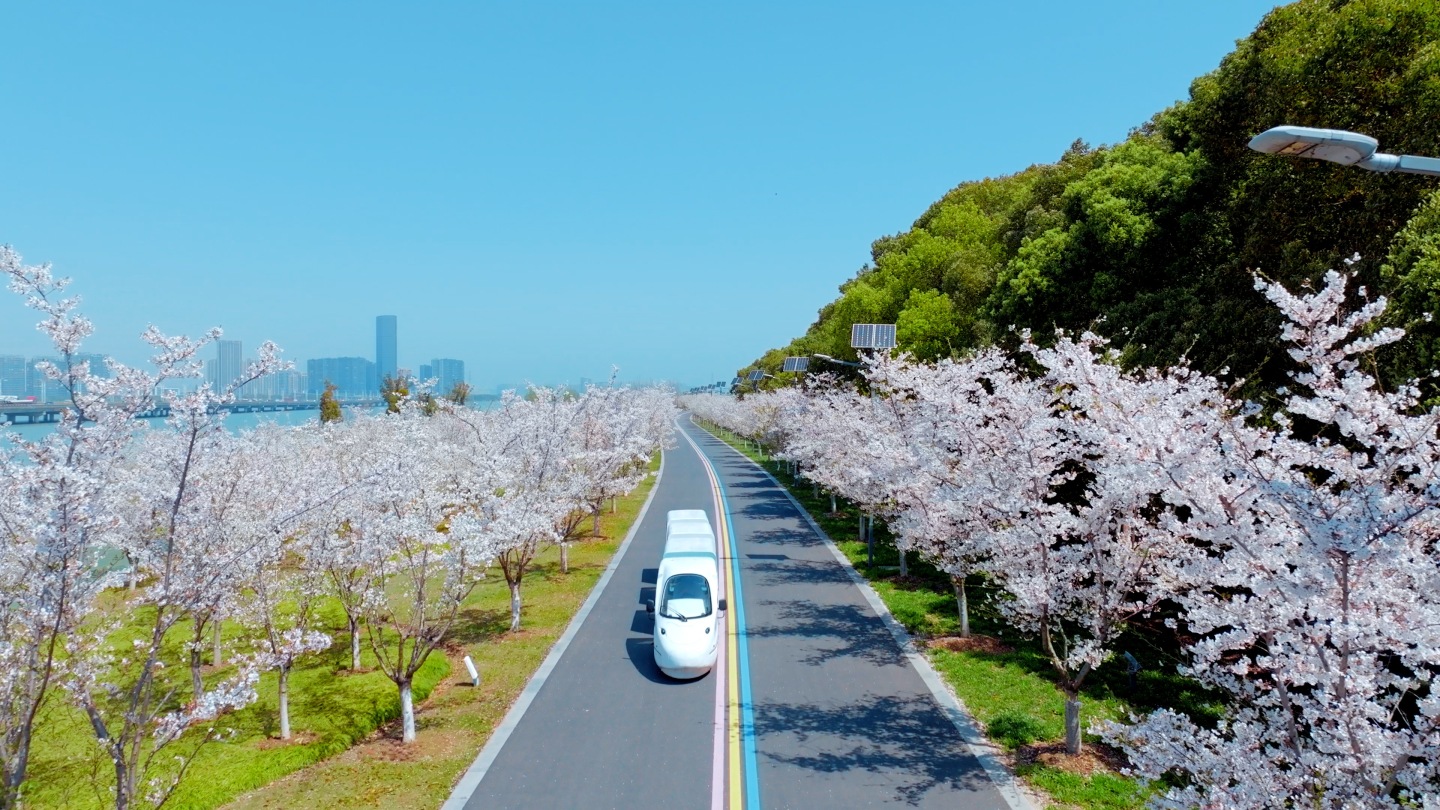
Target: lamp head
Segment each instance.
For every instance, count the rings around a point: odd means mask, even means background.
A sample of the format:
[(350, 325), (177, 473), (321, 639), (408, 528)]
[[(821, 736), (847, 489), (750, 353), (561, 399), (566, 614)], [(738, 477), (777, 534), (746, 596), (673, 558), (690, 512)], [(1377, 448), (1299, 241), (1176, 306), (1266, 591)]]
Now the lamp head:
[(1348, 166), (1360, 163), (1375, 154), (1378, 148), (1378, 141), (1370, 136), (1348, 131), (1294, 126), (1278, 126), (1261, 133), (1250, 140), (1248, 146), (1253, 150), (1264, 153), (1320, 159)]

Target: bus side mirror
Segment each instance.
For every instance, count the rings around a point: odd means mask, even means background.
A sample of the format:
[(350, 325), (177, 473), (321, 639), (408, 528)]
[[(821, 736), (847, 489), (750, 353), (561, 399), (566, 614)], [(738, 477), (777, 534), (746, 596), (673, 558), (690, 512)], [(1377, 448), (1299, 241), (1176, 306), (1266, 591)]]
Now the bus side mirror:
[(724, 612), (728, 610), (727, 600), (722, 598), (718, 603), (719, 607), (719, 611)]
[(655, 606), (654, 600), (646, 600), (645, 603), (646, 612), (653, 615)]

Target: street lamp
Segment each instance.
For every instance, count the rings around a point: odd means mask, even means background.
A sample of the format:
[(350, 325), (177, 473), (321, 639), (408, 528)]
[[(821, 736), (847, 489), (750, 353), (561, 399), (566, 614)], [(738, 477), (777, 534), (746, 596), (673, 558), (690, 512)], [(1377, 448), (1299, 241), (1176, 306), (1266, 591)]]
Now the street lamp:
[(861, 363), (846, 361), (835, 358), (825, 354), (821, 354), (817, 353), (810, 356), (818, 359), (835, 364), (857, 368), (863, 367)]
[(1396, 172), (1440, 177), (1440, 159), (1408, 155), (1396, 155), (1377, 152), (1379, 144), (1375, 138), (1363, 134), (1348, 131), (1294, 126), (1278, 126), (1261, 133), (1250, 140), (1248, 146), (1253, 150), (1264, 153), (1319, 159), (1348, 166), (1352, 165), (1382, 173)]

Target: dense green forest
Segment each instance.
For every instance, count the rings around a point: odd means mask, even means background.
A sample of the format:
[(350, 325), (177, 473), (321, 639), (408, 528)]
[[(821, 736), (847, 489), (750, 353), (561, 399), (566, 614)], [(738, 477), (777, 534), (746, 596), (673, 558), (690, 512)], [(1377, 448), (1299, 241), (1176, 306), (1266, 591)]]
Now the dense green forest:
[(1199, 370), (1245, 378), (1252, 392), (1279, 385), (1288, 369), (1275, 312), (1253, 288), (1253, 271), (1295, 287), (1310, 283), (1358, 252), (1356, 293), (1390, 297), (1389, 321), (1410, 331), (1406, 339), (1384, 357), (1384, 377), (1393, 383), (1440, 366), (1440, 325), (1426, 317), (1440, 302), (1440, 180), (1410, 175), (1382, 175), (1319, 161), (1259, 155), (1245, 146), (1252, 136), (1280, 123), (1346, 129), (1369, 133), (1387, 152), (1440, 156), (1440, 3), (1423, 0), (1302, 0), (1272, 11), (1215, 71), (1192, 82), (1190, 97), (1139, 125), (1122, 144), (1093, 148), (1077, 140), (1054, 164), (1032, 166), (1013, 175), (962, 183), (928, 208), (908, 231), (873, 241), (871, 262), (845, 283), (804, 335), (748, 365), (778, 375), (772, 384), (786, 384), (794, 375), (779, 372), (784, 356), (822, 353), (853, 360), (848, 328), (855, 322), (896, 323), (900, 349), (926, 359), (963, 354), (979, 346), (1013, 340), (1014, 330), (1092, 329), (1110, 338), (1131, 365), (1164, 365), (1186, 356)]

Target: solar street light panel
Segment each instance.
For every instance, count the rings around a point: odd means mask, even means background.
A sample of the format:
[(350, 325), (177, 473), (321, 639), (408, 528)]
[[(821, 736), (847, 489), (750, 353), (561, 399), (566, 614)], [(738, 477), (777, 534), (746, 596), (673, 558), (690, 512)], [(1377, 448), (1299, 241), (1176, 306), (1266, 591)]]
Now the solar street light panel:
[(851, 347), (858, 349), (890, 349), (896, 346), (895, 324), (852, 324)]
[(891, 349), (897, 346), (896, 324), (875, 324), (874, 342), (872, 348), (879, 349)]
[(756, 369), (752, 371), (747, 375), (747, 379), (752, 382), (761, 380), (764, 375), (764, 371)]
[(851, 348), (872, 348), (873, 334), (873, 324), (857, 324), (852, 325)]
[(736, 375), (733, 379), (730, 385), (733, 386), (740, 384), (742, 382), (742, 378)]
[(785, 358), (782, 370), (786, 372), (802, 372), (807, 371), (810, 357), (788, 357)]

